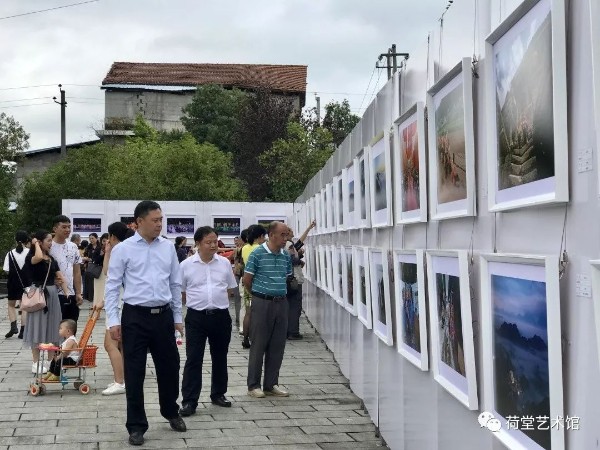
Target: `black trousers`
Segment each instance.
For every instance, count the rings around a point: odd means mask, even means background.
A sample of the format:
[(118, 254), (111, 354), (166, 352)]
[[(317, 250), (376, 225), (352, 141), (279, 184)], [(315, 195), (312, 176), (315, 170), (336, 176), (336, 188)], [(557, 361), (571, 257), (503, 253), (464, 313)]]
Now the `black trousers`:
[(134, 431), (147, 432), (148, 424), (144, 404), (144, 382), (146, 373), (147, 351), (149, 350), (155, 365), (157, 379), (160, 409), (161, 415), (168, 420), (178, 416), (179, 407), (177, 403), (179, 392), (179, 377), (180, 359), (175, 337), (173, 314), (169, 308), (157, 314), (151, 314), (152, 308), (124, 304), (121, 322), (122, 344), (124, 363), (124, 377), (126, 386), (127, 414), (126, 428), (130, 434)]
[(79, 317), (80, 311), (79, 307), (76, 302), (76, 297), (73, 295), (68, 296), (63, 295), (59, 295), (59, 300), (61, 306), (62, 320), (71, 319), (77, 322)]
[[(49, 371), (53, 374), (57, 376), (60, 376), (60, 371), (61, 373), (62, 366), (71, 365), (76, 365), (77, 363), (73, 358), (69, 357), (63, 358), (58, 357), (53, 359), (50, 364)], [(62, 363), (61, 364), (61, 360), (62, 358)]]
[(186, 338), (186, 361), (184, 369), (182, 384), (182, 405), (190, 405), (196, 409), (202, 386), (202, 373), (203, 361), (207, 339), (209, 344), (212, 363), (211, 390), (211, 400), (226, 394), (228, 384), (227, 361), (228, 349), (231, 338), (232, 322), (228, 309), (220, 309), (207, 312), (188, 308), (185, 320)]
[(288, 290), (287, 298), (289, 307), (288, 318), (287, 336), (295, 335), (299, 334), (300, 329), (299, 324), (302, 308), (302, 284), (299, 284), (299, 288), (295, 291)]

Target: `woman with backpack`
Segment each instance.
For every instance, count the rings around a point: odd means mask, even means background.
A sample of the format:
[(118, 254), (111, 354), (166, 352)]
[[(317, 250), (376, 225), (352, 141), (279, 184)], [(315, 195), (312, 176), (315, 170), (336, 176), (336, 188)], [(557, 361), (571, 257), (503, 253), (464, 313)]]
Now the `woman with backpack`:
[(23, 268), (25, 264), (25, 260), (30, 246), (31, 240), (27, 232), (20, 230), (15, 233), (16, 248), (6, 254), (3, 266), (3, 270), (8, 273), (7, 287), (8, 293), (8, 315), (10, 323), (10, 331), (6, 333), (5, 338), (9, 338), (18, 333), (18, 338), (22, 339), (25, 325), (26, 315), (24, 311), (21, 314), (21, 326), (20, 331), (17, 327), (17, 323), (16, 302), (21, 300), (23, 292), (23, 287), (20, 280), (24, 278)]

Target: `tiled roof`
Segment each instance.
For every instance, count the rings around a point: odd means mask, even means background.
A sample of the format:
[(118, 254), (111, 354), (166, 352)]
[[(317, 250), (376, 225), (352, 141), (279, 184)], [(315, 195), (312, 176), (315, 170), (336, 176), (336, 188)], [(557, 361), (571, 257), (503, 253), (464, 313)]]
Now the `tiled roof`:
[(175, 63), (148, 63), (114, 62), (102, 84), (107, 85), (121, 84), (165, 86), (194, 86), (213, 83), (228, 87), (236, 87), (244, 89), (254, 89), (265, 85), (276, 91), (306, 93), (307, 66), (301, 65), (270, 65), (248, 64), (209, 64)]

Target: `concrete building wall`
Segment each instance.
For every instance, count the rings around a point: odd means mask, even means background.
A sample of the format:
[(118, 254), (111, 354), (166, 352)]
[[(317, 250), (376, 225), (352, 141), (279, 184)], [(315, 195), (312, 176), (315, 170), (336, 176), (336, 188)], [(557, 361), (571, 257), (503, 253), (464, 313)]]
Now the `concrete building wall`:
[[(110, 121), (133, 123), (136, 116), (140, 113), (155, 129), (163, 131), (169, 131), (177, 129), (184, 129), (181, 123), (182, 109), (193, 99), (194, 91), (180, 92), (106, 90), (105, 95), (105, 125), (108, 129)], [(294, 111), (300, 111), (300, 96), (291, 96), (286, 98), (292, 99)]]

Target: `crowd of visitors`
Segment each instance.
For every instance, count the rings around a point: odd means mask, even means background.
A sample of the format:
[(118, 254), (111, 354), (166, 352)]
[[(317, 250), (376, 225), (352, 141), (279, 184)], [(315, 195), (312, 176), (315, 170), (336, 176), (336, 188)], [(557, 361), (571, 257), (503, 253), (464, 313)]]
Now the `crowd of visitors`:
[[(208, 342), (212, 364), (210, 394), (212, 404), (230, 408), (231, 402), (226, 396), (228, 385), (227, 357), (234, 325), (240, 333), (242, 347), (249, 349), (247, 383), (248, 395), (259, 398), (267, 396), (289, 396), (288, 391), (279, 385), (279, 374), (287, 340), (303, 339), (298, 327), (302, 309), (303, 242), (315, 224), (314, 220), (299, 239), (294, 239), (293, 232), (284, 222), (273, 222), (266, 227), (259, 224), (251, 225), (234, 238), (234, 248), (226, 248), (213, 228), (204, 225), (195, 231), (192, 245), (187, 246), (187, 237), (176, 237), (174, 244), (161, 234), (163, 215), (159, 203), (143, 200), (134, 211), (135, 228), (115, 221), (99, 239), (97, 233), (90, 233), (88, 242), (71, 232), (71, 220), (63, 215), (54, 217), (51, 233), (42, 229), (31, 236), (26, 231), (16, 231), (14, 248), (5, 256), (3, 269), (8, 275), (8, 314), (10, 326), (6, 339), (18, 334), (32, 351), (32, 373), (45, 373), (45, 380), (59, 379), (62, 363), (76, 364), (80, 356), (76, 335), (80, 308), (85, 300), (93, 303), (93, 307), (106, 310), (106, 330), (104, 343), (113, 371), (114, 380), (102, 391), (103, 395), (125, 394), (127, 406), (126, 427), (131, 445), (142, 445), (149, 426), (145, 411), (144, 390), (147, 354), (151, 354), (155, 365), (161, 414), (175, 431), (185, 432), (187, 428), (182, 418), (195, 414), (203, 384), (202, 373), (205, 349)], [(46, 308), (27, 314), (21, 312), (21, 328), (17, 327), (17, 312), (23, 292), (33, 284), (44, 289)], [(51, 359), (49, 366), (40, 367), (39, 343), (61, 344), (61, 351)], [(180, 393), (179, 375), (180, 359), (176, 338), (184, 333), (186, 358), (181, 386), (181, 407), (176, 403)], [(229, 315), (230, 302), (234, 306), (235, 320)]]

